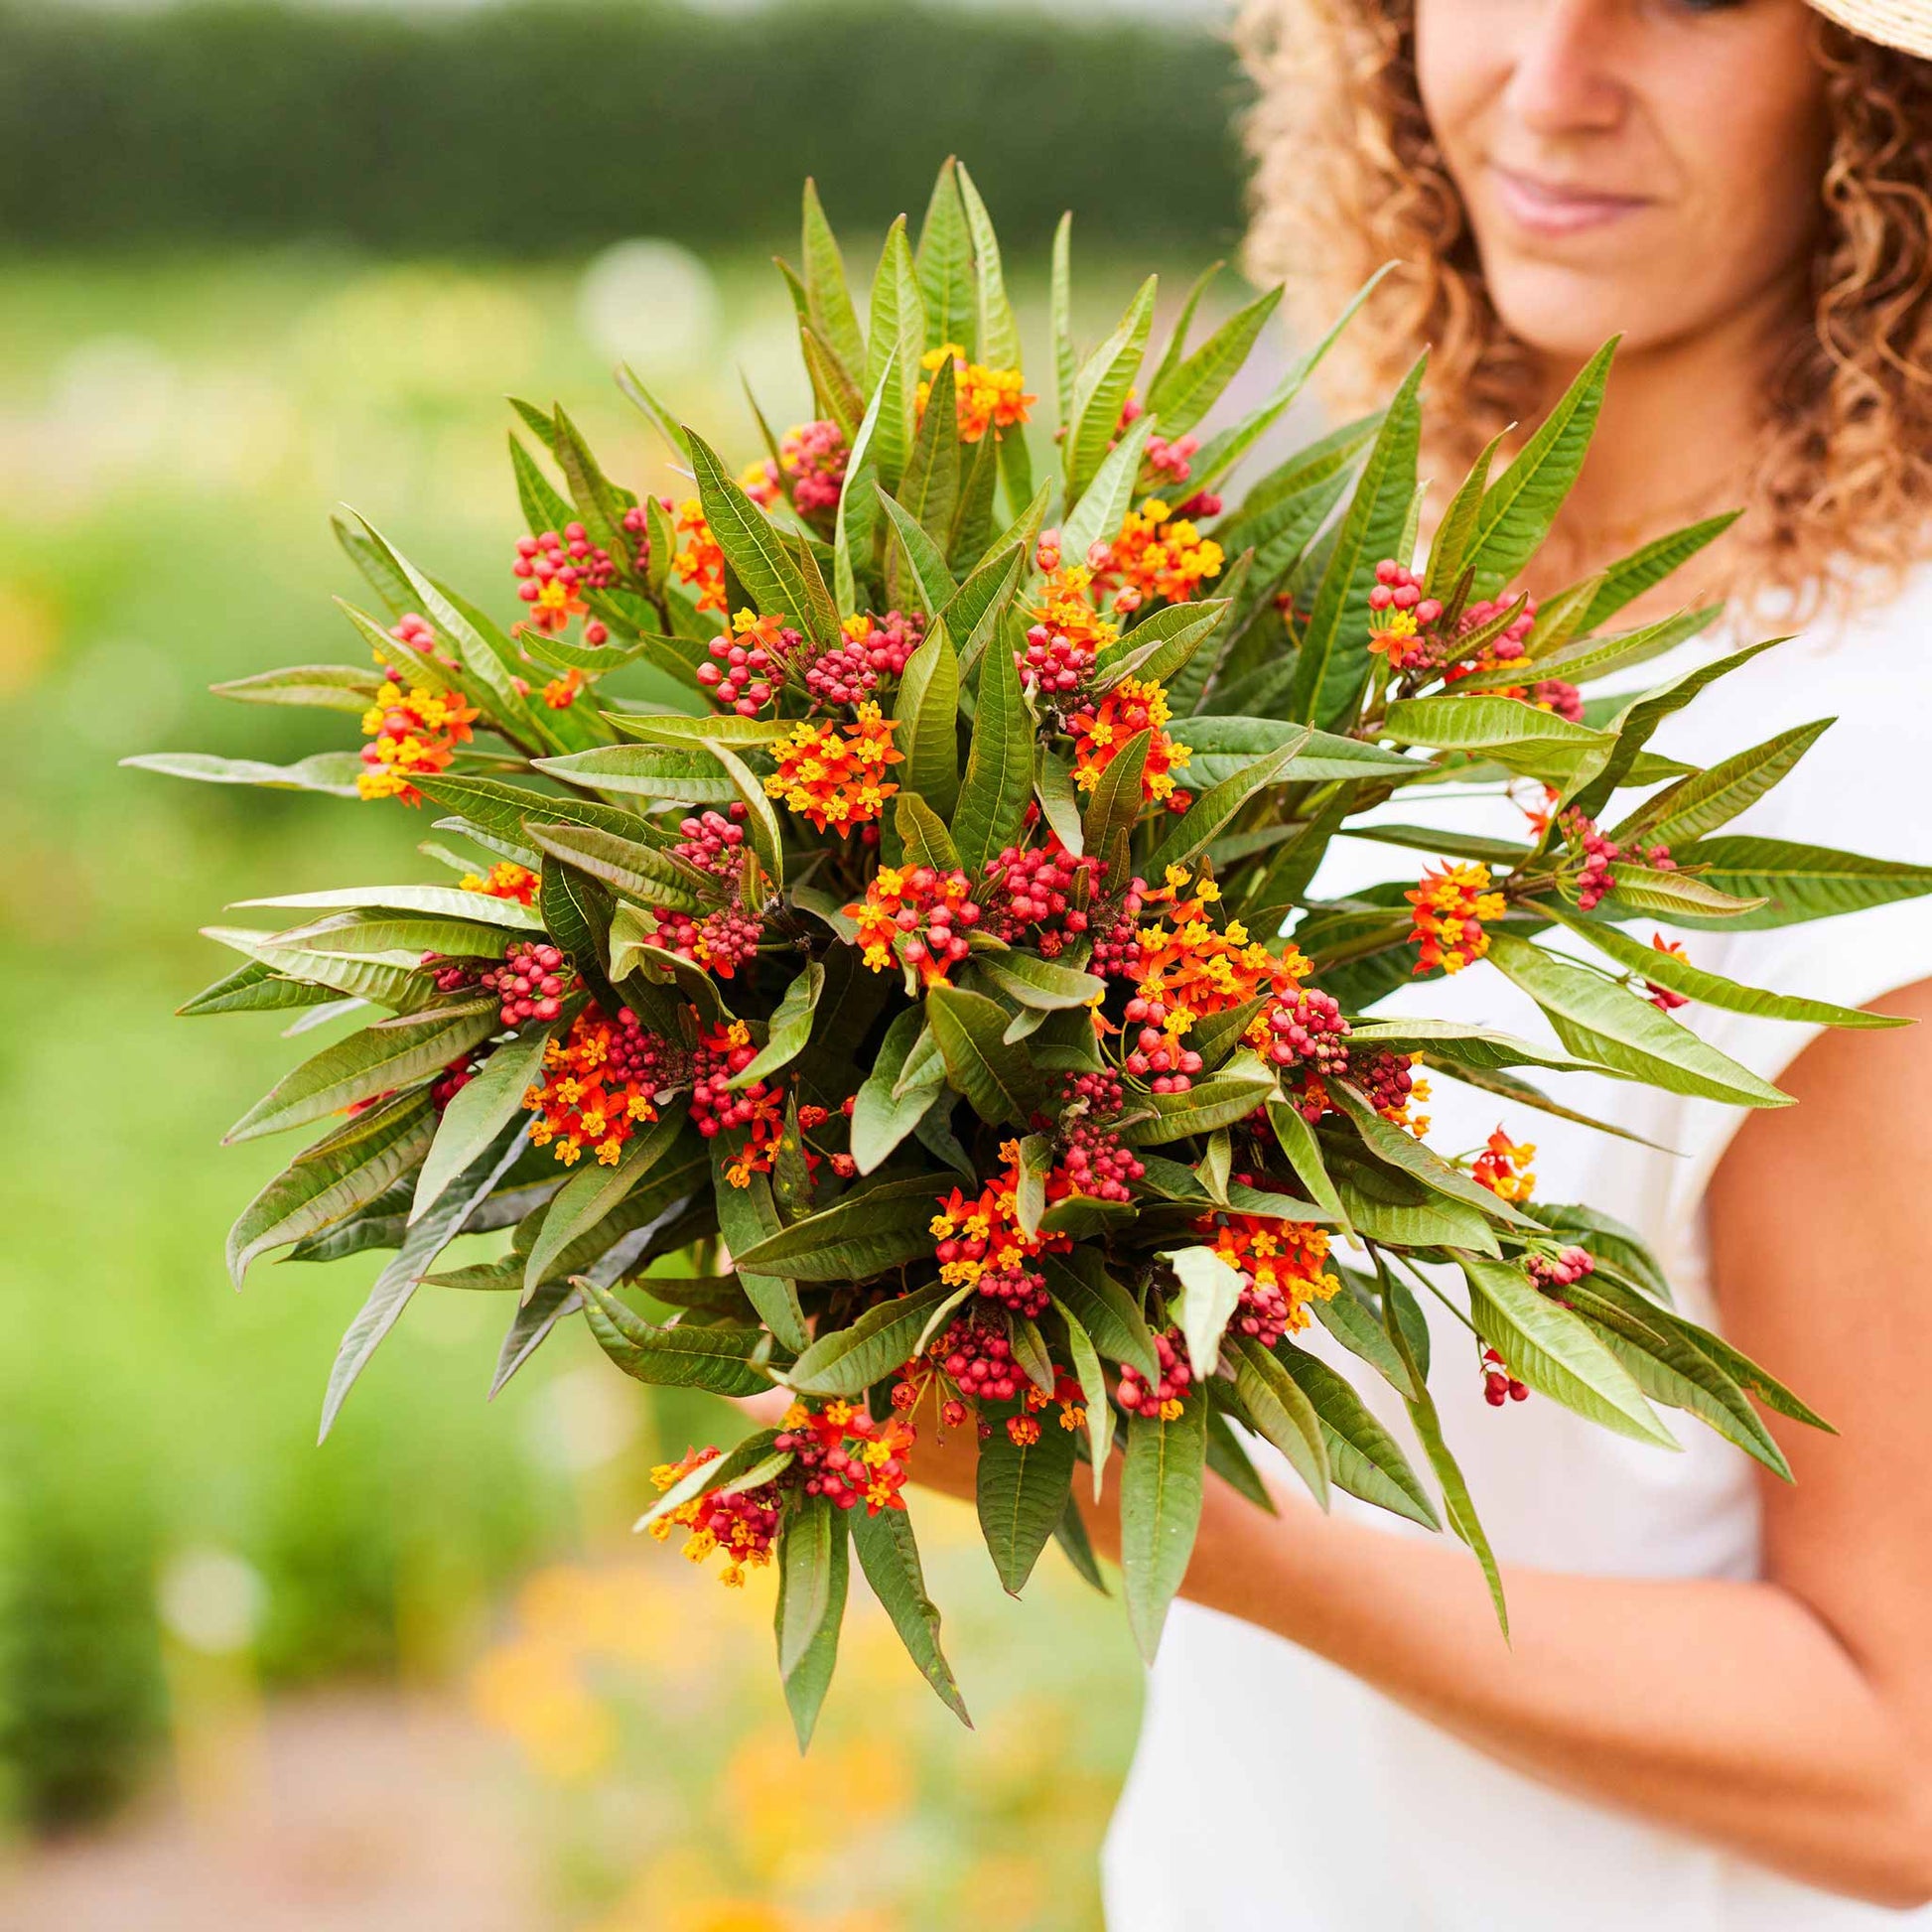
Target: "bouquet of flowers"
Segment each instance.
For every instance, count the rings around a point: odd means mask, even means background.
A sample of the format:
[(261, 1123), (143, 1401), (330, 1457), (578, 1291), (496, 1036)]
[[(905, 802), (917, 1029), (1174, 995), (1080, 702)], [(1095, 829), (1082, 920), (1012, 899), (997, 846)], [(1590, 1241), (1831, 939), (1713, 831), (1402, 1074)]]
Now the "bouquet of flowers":
[[(1424, 1139), (1422, 1070), (1571, 1118), (1523, 1070), (1581, 1068), (1748, 1107), (1786, 1098), (1671, 1017), (1687, 1001), (1817, 1024), (1882, 1026), (1870, 1016), (1729, 981), (1628, 923), (1776, 925), (1928, 890), (1925, 872), (1719, 830), (1792, 766), (1817, 726), (1693, 769), (1649, 749), (1660, 723), (1763, 647), (1734, 650), (1635, 699), (1580, 690), (1693, 636), (1713, 610), (1616, 630), (1615, 616), (1725, 526), (1707, 520), (1537, 602), (1520, 584), (1584, 457), (1608, 365), (1605, 348), (1499, 474), (1485, 452), (1418, 558), (1420, 363), (1386, 407), (1230, 489), (1229, 479), (1302, 390), (1324, 341), (1248, 414), (1201, 431), (1278, 306), (1269, 292), (1190, 345), (1198, 284), (1156, 360), (1151, 278), (1107, 339), (1083, 354), (1071, 337), (1067, 222), (1051, 258), (1051, 442), (1040, 434), (994, 227), (965, 168), (946, 163), (916, 238), (891, 227), (861, 325), (824, 212), (806, 185), (801, 269), (785, 268), (816, 412), (738, 477), (626, 370), (621, 383), (692, 479), (684, 501), (641, 498), (607, 476), (564, 411), (517, 404), (515, 621), (506, 627), (358, 522), (337, 527), (383, 611), (345, 610), (375, 661), (276, 669), (217, 688), (235, 699), (348, 711), (367, 743), (283, 767), (169, 754), (133, 761), (199, 779), (302, 787), (440, 811), (424, 854), (455, 878), (256, 899), (269, 924), (211, 931), (243, 959), (184, 1013), (304, 1009), (292, 1031), (353, 1013), (356, 1026), (290, 1072), (227, 1137), (324, 1129), (243, 1211), (227, 1242), (236, 1283), (256, 1256), (392, 1251), (330, 1376), (323, 1427), (420, 1285), (502, 1291), (513, 1309), (495, 1385), (578, 1313), (618, 1368), (644, 1383), (791, 1396), (780, 1425), (663, 1466), (645, 1524), (736, 1582), (776, 1559), (778, 1666), (802, 1741), (832, 1676), (852, 1549), (925, 1678), (963, 1718), (904, 1501), (925, 1442), (975, 1432), (980, 1519), (999, 1579), (1018, 1593), (1050, 1538), (1098, 1584), (1077, 1495), (1117, 1458), (1126, 1614), (1149, 1656), (1187, 1565), (1207, 1469), (1269, 1508), (1245, 1443), (1265, 1439), (1324, 1503), (1332, 1486), (1465, 1541), (1496, 1587), (1496, 1568), (1432, 1402), (1420, 1291), (1452, 1301), (1493, 1403), (1537, 1392), (1613, 1431), (1670, 1446), (1659, 1408), (1681, 1409), (1785, 1474), (1753, 1402), (1816, 1424), (1800, 1399), (1673, 1306), (1643, 1242), (1589, 1206), (1539, 1201), (1512, 1135), (1451, 1159)], [(1485, 961), (1547, 1014), (1558, 1047), (1449, 1022), (1363, 1018), (1397, 985)], [(1367, 813), (1449, 780), (1510, 789), (1525, 809), (1520, 839), (1473, 838)], [(1344, 899), (1312, 896), (1322, 853), (1345, 830), (1432, 858)], [(1408, 1405), (1433, 1487), (1330, 1360), (1303, 1345), (1312, 1322)], [(513, 1229), (500, 1259), (435, 1273), (457, 1234)], [(1561, 928), (1602, 963), (1535, 942)]]

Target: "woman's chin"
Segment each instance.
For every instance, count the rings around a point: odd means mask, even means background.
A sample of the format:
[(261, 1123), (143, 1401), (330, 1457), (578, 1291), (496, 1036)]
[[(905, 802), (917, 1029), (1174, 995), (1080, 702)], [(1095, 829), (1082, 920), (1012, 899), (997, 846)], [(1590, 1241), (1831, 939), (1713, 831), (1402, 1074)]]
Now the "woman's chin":
[(1556, 361), (1584, 361), (1613, 336), (1621, 336), (1626, 349), (1667, 339), (1674, 332), (1672, 311), (1678, 306), (1661, 290), (1655, 265), (1624, 274), (1603, 266), (1583, 267), (1507, 255), (1488, 264), (1487, 282), (1491, 300), (1511, 335)]

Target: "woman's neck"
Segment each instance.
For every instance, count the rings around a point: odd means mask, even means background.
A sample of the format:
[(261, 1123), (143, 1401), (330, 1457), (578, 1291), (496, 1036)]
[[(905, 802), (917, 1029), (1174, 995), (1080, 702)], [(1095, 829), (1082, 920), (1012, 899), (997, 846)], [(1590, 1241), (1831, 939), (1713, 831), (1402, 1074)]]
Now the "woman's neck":
[[(1618, 352), (1588, 458), (1551, 538), (1555, 553), (1570, 576), (1600, 568), (1648, 540), (1741, 502), (1776, 359), (1789, 339), (1790, 295), (1779, 288), (1711, 329), (1664, 345)], [(1552, 400), (1575, 372), (1551, 366), (1548, 373)], [(1683, 603), (1682, 588), (1666, 587), (1669, 609)]]

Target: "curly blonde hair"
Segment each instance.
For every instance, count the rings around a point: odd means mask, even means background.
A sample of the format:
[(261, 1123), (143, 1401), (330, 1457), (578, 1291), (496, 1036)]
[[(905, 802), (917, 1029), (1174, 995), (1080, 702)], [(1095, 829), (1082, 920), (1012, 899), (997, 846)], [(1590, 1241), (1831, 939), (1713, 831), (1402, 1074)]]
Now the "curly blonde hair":
[[(1745, 519), (1713, 553), (1701, 590), (1789, 600), (1801, 615), (1881, 595), (1932, 548), (1932, 64), (1863, 40), (1820, 19), (1815, 48), (1825, 70), (1832, 132), (1811, 277), (1813, 325), (1795, 331), (1766, 407), (1746, 484)], [(1259, 92), (1244, 129), (1255, 167), (1247, 260), (1256, 281), (1285, 281), (1298, 324), (1322, 328), (1377, 265), (1398, 262), (1329, 360), (1335, 400), (1359, 407), (1386, 393), (1423, 345), (1430, 345), (1434, 455), (1460, 471), (1493, 434), (1539, 408), (1535, 363), (1493, 308), (1464, 210), (1423, 110), (1415, 65), (1414, 0), (1245, 0), (1235, 32), (1238, 49)]]

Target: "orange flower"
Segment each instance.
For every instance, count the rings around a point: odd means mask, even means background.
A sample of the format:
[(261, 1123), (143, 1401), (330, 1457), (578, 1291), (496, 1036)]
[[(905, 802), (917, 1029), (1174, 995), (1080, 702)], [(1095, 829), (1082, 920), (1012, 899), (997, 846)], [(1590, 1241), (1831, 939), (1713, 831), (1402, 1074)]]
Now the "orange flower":
[(412, 806), (421, 804), (421, 794), (409, 780), (413, 775), (443, 771), (452, 762), (456, 747), (473, 739), (472, 726), (481, 714), (454, 693), (438, 693), (418, 686), (407, 691), (392, 677), (379, 686), (375, 702), (363, 715), (361, 730), (372, 742), (362, 748), (361, 757), (366, 769), (357, 776), (357, 792), (364, 800), (393, 796)]
[(1339, 1288), (1338, 1278), (1324, 1270), (1329, 1248), (1327, 1232), (1309, 1223), (1218, 1210), (1197, 1224), (1214, 1252), (1244, 1279), (1232, 1329), (1253, 1336), (1269, 1347), (1284, 1334), (1307, 1326), (1309, 1302), (1330, 1300)]
[(1066, 728), (1074, 742), (1075, 783), (1080, 790), (1092, 791), (1106, 767), (1127, 744), (1143, 730), (1152, 733), (1142, 783), (1143, 800), (1167, 802), (1173, 810), (1185, 810), (1190, 795), (1176, 790), (1173, 769), (1189, 760), (1189, 748), (1174, 741), (1165, 729), (1171, 715), (1165, 689), (1156, 682), (1125, 677), (1097, 702), (1084, 704), (1068, 718)]
[(538, 873), (514, 862), (501, 860), (493, 865), (487, 875), (466, 875), (460, 883), (463, 891), (530, 906), (534, 904), (539, 884)]
[(1027, 1235), (1021, 1227), (1017, 1215), (1019, 1143), (1009, 1141), (999, 1150), (1008, 1167), (975, 1197), (969, 1198), (956, 1185), (948, 1197), (936, 1197), (939, 1210), (928, 1225), (936, 1240), (941, 1282), (950, 1287), (979, 1286), (990, 1277), (1007, 1278), (1027, 1273), (1025, 1263), (1043, 1252), (1064, 1252), (1072, 1246), (1068, 1235)]
[(843, 838), (853, 826), (880, 818), (886, 799), (897, 791), (897, 785), (883, 778), (885, 769), (904, 758), (891, 743), (897, 720), (886, 719), (876, 702), (859, 706), (855, 725), (845, 728), (826, 721), (802, 721), (769, 748), (778, 769), (764, 781), (766, 792), (822, 831), (834, 826)]
[(592, 1146), (601, 1165), (614, 1166), (638, 1123), (657, 1119), (653, 1097), (658, 1084), (661, 1044), (629, 1008), (621, 1009), (615, 1024), (592, 1002), (576, 1017), (565, 1039), (551, 1039), (546, 1048), (543, 1079), (526, 1093), (522, 1105), (538, 1115), (529, 1128), (532, 1145), (555, 1146), (556, 1159), (570, 1167)]
[(681, 582), (698, 588), (697, 610), (724, 613), (728, 608), (725, 583), (725, 561), (721, 547), (716, 543), (698, 498), (687, 499), (679, 505), (676, 515), (676, 530), (690, 539), (675, 555), (674, 567)]
[(544, 687), (543, 698), (546, 705), (553, 710), (567, 709), (572, 705), (585, 683), (584, 672), (572, 666), (562, 676), (550, 680)]
[(865, 899), (843, 909), (860, 924), (857, 938), (866, 966), (876, 972), (887, 971), (896, 959), (916, 969), (924, 986), (945, 982), (951, 967), (968, 955), (967, 929), (977, 922), (981, 909), (971, 902), (971, 882), (962, 870), (943, 873), (924, 867), (882, 867), (868, 886)]
[(1512, 1144), (1500, 1125), (1488, 1138), (1483, 1152), (1476, 1157), (1471, 1168), (1472, 1178), (1505, 1201), (1519, 1202), (1529, 1199), (1534, 1185), (1534, 1174), (1528, 1164), (1537, 1152), (1533, 1144)]
[(1426, 872), (1418, 887), (1404, 896), (1415, 908), (1410, 937), (1419, 948), (1418, 975), (1440, 966), (1452, 975), (1486, 954), (1490, 945), (1484, 922), (1500, 919), (1506, 907), (1502, 894), (1492, 891), (1488, 867), (1478, 863), (1455, 863)]
[[(968, 360), (962, 346), (948, 343), (922, 356), (922, 367), (935, 373), (949, 356), (954, 368), (958, 433), (961, 441), (970, 444), (981, 441), (990, 428), (1004, 428), (1028, 422), (1035, 395), (1023, 392), (1023, 374), (1019, 368), (993, 368)], [(916, 385), (915, 412), (922, 419), (931, 393), (930, 377)]]
[(1133, 612), (1151, 597), (1178, 603), (1193, 598), (1202, 583), (1219, 575), (1225, 558), (1219, 544), (1201, 535), (1192, 521), (1173, 519), (1169, 503), (1151, 496), (1138, 509), (1129, 511), (1103, 559), (1097, 552), (1092, 558), (1100, 585), (1120, 584), (1113, 600), (1116, 610)]

